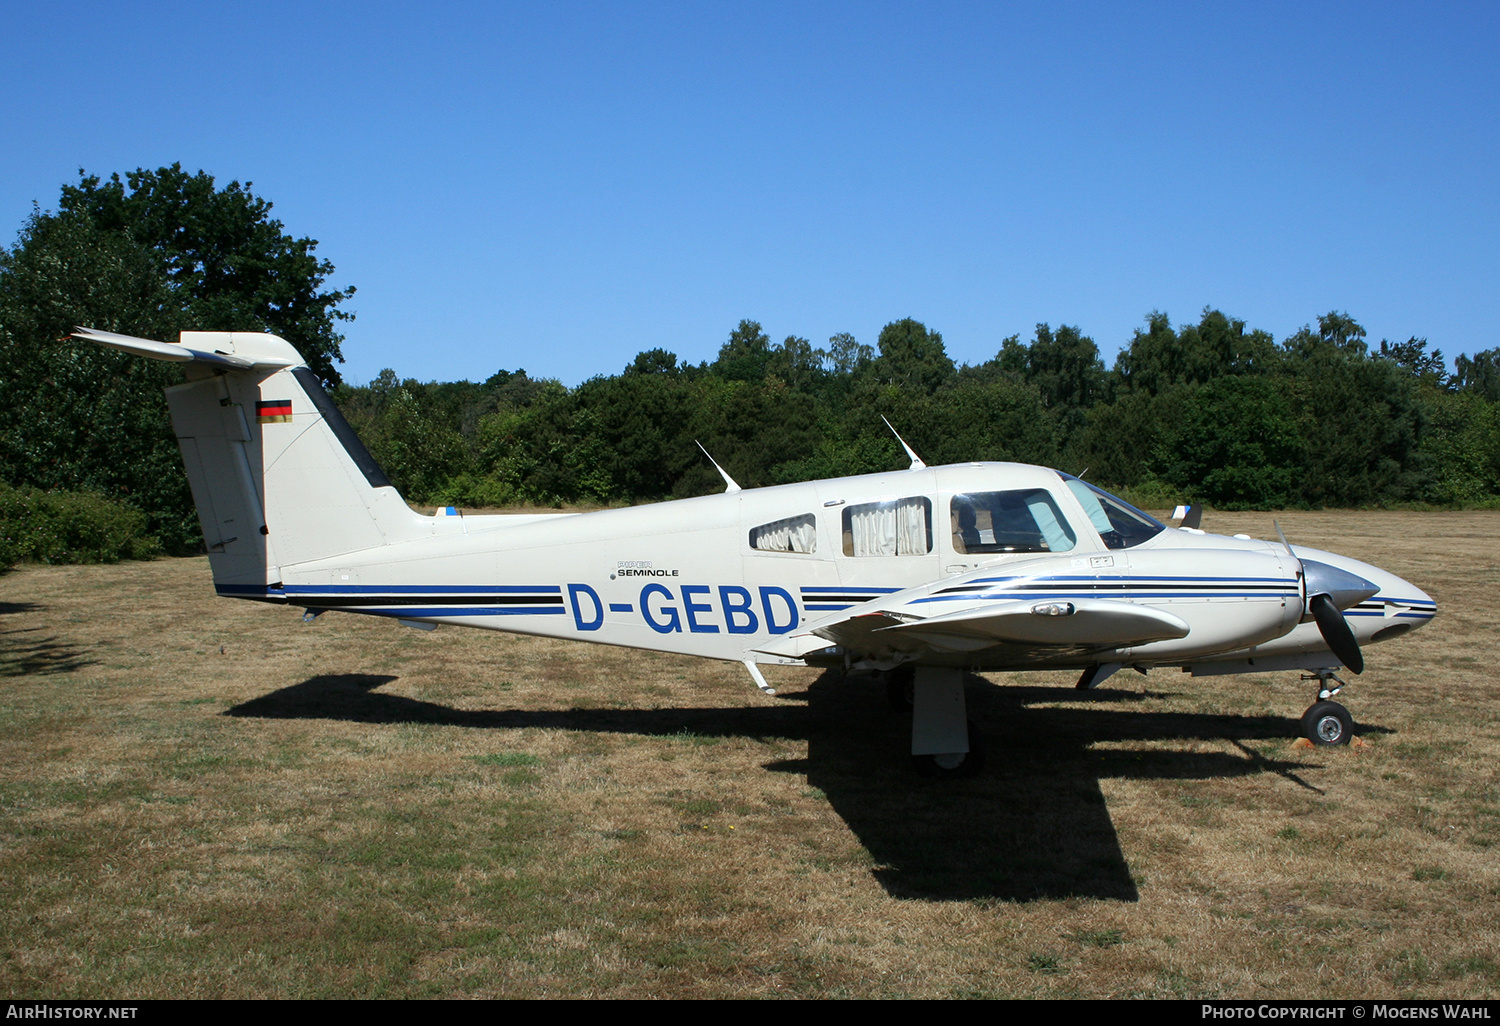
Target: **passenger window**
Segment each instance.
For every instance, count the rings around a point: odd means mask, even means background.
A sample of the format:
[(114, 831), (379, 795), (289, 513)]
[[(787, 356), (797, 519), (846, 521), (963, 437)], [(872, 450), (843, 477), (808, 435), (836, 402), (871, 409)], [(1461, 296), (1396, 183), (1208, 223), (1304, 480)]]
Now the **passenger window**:
[(843, 512), (843, 553), (847, 556), (891, 556), (928, 554), (932, 549), (932, 509), (930, 500), (925, 497), (910, 497), (901, 499), (846, 507)]
[(750, 548), (760, 551), (800, 553), (812, 553), (816, 551), (815, 519), (813, 513), (780, 520), (751, 529), (749, 533)]
[(1060, 552), (1072, 550), (1076, 543), (1076, 536), (1050, 494), (1044, 488), (996, 492), (968, 493), (953, 496), (950, 505), (954, 550), (961, 554), (1028, 552)]

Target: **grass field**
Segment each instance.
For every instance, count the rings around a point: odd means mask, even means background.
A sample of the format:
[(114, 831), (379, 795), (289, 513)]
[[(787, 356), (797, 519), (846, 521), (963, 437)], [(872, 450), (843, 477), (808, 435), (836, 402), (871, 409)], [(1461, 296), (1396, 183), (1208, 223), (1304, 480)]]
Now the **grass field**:
[[(1091, 695), (1071, 690), (1073, 674), (972, 677), (968, 708), (988, 739), (989, 767), (978, 779), (934, 785), (907, 770), (907, 728), (867, 679), (771, 667), (778, 697), (761, 696), (739, 666), (447, 628), (428, 633), (339, 613), (303, 625), (296, 611), (214, 599), (204, 558), (84, 567), (27, 567), (0, 578), (0, 993), (13, 997), (799, 996), (1500, 997), (1500, 685), (1492, 678), (1500, 636), (1487, 596), (1497, 583), (1500, 513), (1278, 513), (1290, 539), (1381, 564), (1430, 592), (1440, 616), (1417, 634), (1366, 650), (1368, 668), (1341, 696), (1356, 718), (1357, 745), (1332, 751), (1293, 744), (1313, 688), (1290, 674), (1193, 680), (1175, 671), (1117, 675)], [(1270, 514), (1209, 514), (1207, 528), (1273, 536)]]

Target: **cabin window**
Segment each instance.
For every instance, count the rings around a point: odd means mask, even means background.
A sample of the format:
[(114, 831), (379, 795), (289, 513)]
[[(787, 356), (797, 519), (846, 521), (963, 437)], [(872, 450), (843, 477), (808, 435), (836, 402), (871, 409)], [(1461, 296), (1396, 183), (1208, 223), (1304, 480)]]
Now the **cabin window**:
[(1064, 476), (1067, 486), (1082, 506), (1107, 548), (1116, 549), (1132, 547), (1150, 539), (1165, 529), (1165, 525), (1121, 500), (1079, 479)]
[(816, 551), (816, 535), (814, 515), (810, 513), (781, 520), (750, 529), (749, 544), (752, 549), (760, 551), (802, 553), (812, 553)]
[(927, 497), (910, 497), (896, 500), (850, 506), (843, 510), (843, 551), (846, 556), (890, 556), (923, 555), (932, 551), (932, 505)]
[(1076, 545), (1076, 536), (1050, 494), (1044, 488), (994, 492), (967, 493), (953, 496), (950, 505), (953, 545), (956, 552), (962, 554), (1069, 551)]

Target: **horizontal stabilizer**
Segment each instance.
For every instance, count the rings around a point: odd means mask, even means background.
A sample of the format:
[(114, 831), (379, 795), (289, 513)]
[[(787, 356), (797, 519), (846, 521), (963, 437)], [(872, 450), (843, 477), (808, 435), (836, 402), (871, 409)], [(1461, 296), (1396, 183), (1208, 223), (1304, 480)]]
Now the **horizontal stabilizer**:
[(1157, 608), (1108, 599), (1087, 599), (1062, 602), (1023, 601), (987, 604), (913, 622), (901, 623), (881, 628), (880, 633), (892, 633), (942, 644), (961, 639), (986, 642), (1109, 648), (1186, 637), (1190, 627), (1183, 619)]
[[(194, 362), (235, 370), (247, 370), (257, 367), (289, 367), (300, 361), (276, 354), (266, 354), (256, 359), (215, 350), (196, 349), (182, 344), (144, 339), (80, 326), (75, 328), (72, 337), (90, 341), (135, 355), (175, 362)], [(207, 336), (212, 334), (225, 335), (229, 333), (183, 333)]]

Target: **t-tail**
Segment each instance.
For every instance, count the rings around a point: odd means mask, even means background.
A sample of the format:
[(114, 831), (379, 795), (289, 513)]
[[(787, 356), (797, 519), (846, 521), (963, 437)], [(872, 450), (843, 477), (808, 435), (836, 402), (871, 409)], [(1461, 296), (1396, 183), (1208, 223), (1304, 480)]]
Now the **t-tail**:
[(217, 592), (225, 596), (280, 598), (283, 568), (419, 538), (426, 520), (406, 505), (292, 345), (275, 335), (238, 332), (181, 332), (179, 344), (167, 343), (78, 327), (73, 336), (137, 355), (185, 364), (186, 382), (166, 389), (170, 412), (204, 535)]

